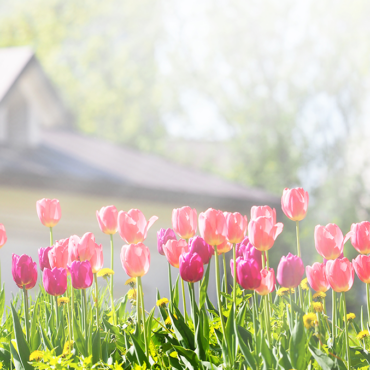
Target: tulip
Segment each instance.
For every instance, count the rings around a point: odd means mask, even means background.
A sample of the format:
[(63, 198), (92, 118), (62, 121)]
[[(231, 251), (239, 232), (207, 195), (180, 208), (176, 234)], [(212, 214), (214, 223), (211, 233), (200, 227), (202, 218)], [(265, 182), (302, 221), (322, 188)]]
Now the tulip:
[(123, 269), (125, 270), (126, 274), (132, 277), (142, 277), (148, 272), (150, 264), (150, 252), (149, 248), (142, 243), (134, 244), (125, 245), (122, 247), (120, 256)]
[(179, 268), (179, 258), (182, 253), (186, 253), (190, 251), (188, 245), (185, 240), (181, 239), (179, 240), (169, 240), (163, 245), (163, 249), (166, 257), (169, 263), (174, 267)]
[(206, 243), (201, 237), (197, 236), (195, 236), (189, 240), (189, 252), (192, 253), (196, 253), (200, 256), (202, 260), (204, 265), (208, 264), (214, 253), (214, 251), (213, 247)]
[(59, 200), (55, 199), (48, 199), (44, 198), (37, 201), (36, 206), (38, 216), (42, 224), (47, 227), (54, 227), (59, 221), (61, 217), (61, 208), (59, 202)]
[(82, 237), (77, 244), (77, 252), (79, 261), (89, 261), (92, 257), (95, 251), (95, 246), (96, 246), (94, 234), (90, 232), (86, 232)]
[(360, 255), (359, 255), (354, 259), (352, 260), (352, 264), (357, 275), (361, 281), (367, 284), (370, 284), (370, 256)]
[(110, 205), (110, 206), (103, 207), (99, 210), (101, 211), (96, 211), (96, 215), (99, 225), (100, 228), (103, 233), (113, 235), (117, 232), (117, 224), (118, 212), (115, 206), (114, 205)]
[(286, 288), (296, 288), (300, 283), (304, 274), (304, 266), (302, 261), (300, 257), (293, 255), (290, 252), (287, 256), (283, 256), (280, 261), (277, 270), (277, 279), (280, 285)]
[(306, 266), (306, 272), (308, 283), (310, 284), (311, 288), (315, 290), (317, 292), (326, 292), (330, 287), (326, 274), (326, 268), (324, 263), (320, 263), (316, 262), (311, 266)]
[(224, 242), (217, 246), (217, 251), (218, 255), (224, 254), (230, 251), (233, 247), (233, 245), (227, 241), (225, 240)]
[(52, 268), (54, 269), (45, 268), (43, 275), (43, 284), (46, 292), (53, 296), (59, 296), (65, 293), (67, 289), (67, 273), (66, 269), (62, 268)]
[(93, 275), (91, 265), (89, 261), (82, 261), (84, 262), (77, 261), (73, 261), (70, 267), (69, 266), (69, 271), (71, 275), (72, 284), (73, 288), (78, 289), (85, 289), (91, 286), (93, 282)]
[(236, 258), (239, 257), (243, 257), (244, 250), (245, 250), (248, 245), (251, 245), (253, 248), (253, 246), (250, 242), (248, 236), (246, 236), (243, 240), (243, 241), (237, 244), (236, 245)]
[(129, 212), (120, 211), (118, 215), (118, 230), (121, 237), (125, 241), (130, 244), (135, 244), (143, 242), (146, 239), (148, 230), (154, 223), (158, 218), (157, 216), (152, 216), (147, 223), (145, 217), (141, 211), (137, 209), (131, 209)]
[(68, 260), (69, 256), (68, 251), (69, 239), (67, 238), (68, 239), (63, 239), (56, 242), (53, 247), (48, 253), (50, 266), (52, 270), (54, 267), (60, 268), (67, 268)]
[(257, 262), (253, 260), (245, 260), (240, 257), (236, 260), (236, 264), (237, 280), (238, 284), (243, 287), (243, 289), (249, 290), (253, 290), (259, 287), (261, 283), (261, 274)]
[(30, 256), (24, 254), (20, 256), (13, 254), (12, 257), (12, 273), (13, 279), (19, 288), (24, 288), (27, 290), (32, 288), (36, 285), (38, 273), (37, 270), (37, 265), (35, 261), (34, 263)]
[(99, 244), (95, 243), (94, 253), (89, 261), (91, 265), (92, 271), (94, 274), (101, 270), (103, 267), (104, 260), (103, 255), (103, 250), (102, 245), (97, 245)]
[(254, 259), (258, 264), (260, 268), (261, 271), (262, 267), (262, 252), (258, 250), (250, 243), (248, 243), (244, 249), (242, 256), (244, 260), (250, 259)]
[(362, 221), (364, 222), (353, 224), (352, 223), (351, 230), (351, 242), (353, 246), (359, 253), (364, 254), (369, 254), (370, 252), (370, 222), (366, 221)]
[(262, 216), (269, 217), (273, 219), (273, 224), (276, 224), (276, 212), (275, 208), (272, 209), (268, 206), (253, 206), (251, 209), (251, 220)]
[(4, 246), (7, 241), (7, 237), (6, 232), (4, 225), (0, 223), (0, 248)]
[[(328, 260), (325, 258), (323, 258), (323, 263), (325, 266)], [(343, 251), (339, 256), (338, 258), (344, 258), (344, 256)]]
[(165, 255), (164, 251), (163, 250), (163, 245), (169, 240), (177, 240), (175, 233), (172, 229), (168, 228), (169, 229), (165, 229), (161, 228), (157, 233), (157, 247), (158, 251), (161, 255)]
[(245, 238), (246, 230), (248, 225), (247, 216), (242, 216), (239, 212), (232, 213), (228, 212), (224, 212), (226, 223), (226, 230), (227, 232), (226, 236), (227, 240), (231, 243), (239, 243)]
[(284, 213), (287, 217), (294, 221), (300, 221), (304, 219), (306, 215), (308, 206), (309, 196), (307, 192), (302, 188), (297, 188), (291, 189), (285, 188), (281, 200), (281, 206)]
[(344, 258), (332, 260), (328, 261), (326, 265), (326, 275), (329, 283), (332, 289), (336, 292), (344, 292), (348, 291), (352, 287), (354, 280), (354, 270), (353, 266), (349, 260), (344, 257)]
[(38, 251), (39, 261), (40, 268), (42, 272), (46, 268), (51, 269), (49, 258), (48, 254), (52, 247), (48, 247), (44, 248), (40, 248)]
[(188, 252), (189, 253), (184, 253), (180, 255), (179, 262), (179, 270), (181, 278), (185, 281), (193, 283), (198, 282), (203, 276), (204, 270), (202, 258), (196, 253)]
[(263, 296), (268, 294), (274, 291), (275, 287), (275, 275), (273, 267), (268, 269), (262, 269), (261, 272), (261, 283), (259, 287), (255, 289), (258, 294)]
[(222, 211), (216, 210), (210, 208), (205, 212), (200, 213), (199, 218), (199, 227), (200, 233), (202, 237), (209, 245), (213, 246), (217, 246), (225, 242), (227, 233), (226, 219)]
[(261, 216), (256, 219), (251, 220), (248, 226), (249, 235), (249, 239), (253, 246), (257, 249), (261, 251), (266, 251), (271, 249), (278, 235), (282, 232), (283, 228), (283, 224), (281, 223), (273, 224), (273, 219), (265, 216)]
[(80, 237), (77, 236), (77, 235), (73, 235), (69, 237), (68, 250), (68, 266), (70, 266), (73, 261), (79, 261), (78, 245), (80, 241)]
[(314, 233), (315, 241), (315, 246), (318, 253), (323, 257), (328, 260), (333, 260), (339, 257), (343, 251), (344, 245), (351, 236), (351, 232), (347, 233), (346, 237), (344, 239), (342, 232), (339, 227), (335, 224), (329, 224), (325, 226), (317, 225), (315, 228), (315, 235)]
[(196, 209), (193, 209), (188, 206), (176, 209), (173, 209), (172, 214), (172, 224), (173, 228), (178, 235), (183, 239), (188, 239), (194, 236), (196, 232), (197, 226), (197, 213)]

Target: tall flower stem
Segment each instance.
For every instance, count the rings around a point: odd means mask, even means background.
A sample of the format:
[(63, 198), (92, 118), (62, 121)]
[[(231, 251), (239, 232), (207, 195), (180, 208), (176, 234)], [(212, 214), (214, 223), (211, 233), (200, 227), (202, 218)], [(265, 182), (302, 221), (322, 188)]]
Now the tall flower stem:
[(347, 357), (348, 365), (348, 370), (352, 369), (351, 368), (351, 362), (349, 346), (348, 326), (347, 315), (346, 305), (346, 301), (345, 292), (342, 293), (343, 299), (343, 310), (344, 314), (345, 330), (346, 348)]
[(256, 327), (257, 329), (256, 318), (256, 314), (257, 300), (256, 293), (255, 290), (252, 299), (252, 316), (254, 332), (254, 349), (255, 357), (257, 364), (257, 368), (259, 368), (259, 362), (258, 357), (259, 359), (259, 355), (257, 352), (257, 332)]
[(218, 306), (219, 311), (223, 337), (225, 337), (226, 330), (225, 329), (225, 325), (223, 317), (222, 307), (221, 300), (220, 278), (219, 263), (217, 250), (217, 246), (214, 246), (215, 258), (215, 271), (216, 283)]
[[(110, 234), (110, 238), (111, 254), (111, 270), (115, 271), (114, 270), (114, 251), (113, 236), (114, 235)], [(113, 296), (113, 275), (111, 275), (110, 278), (110, 289)]]
[(337, 300), (336, 293), (333, 289), (332, 294), (332, 326), (333, 344), (336, 337), (336, 306)]
[(223, 258), (223, 266), (224, 282), (224, 291), (226, 295), (228, 292), (227, 274), (226, 263), (225, 253), (222, 254)]
[[(72, 340), (75, 340), (73, 339), (74, 337), (74, 289), (72, 285), (72, 284), (70, 284), (71, 290), (71, 300), (70, 304), (71, 308), (71, 313), (72, 329)], [(71, 281), (69, 282), (71, 283)]]
[(94, 273), (95, 291), (95, 296), (96, 314), (96, 320), (97, 330), (99, 334), (98, 335), (99, 347), (98, 345), (99, 350), (99, 354), (98, 355), (100, 361), (100, 333), (99, 314), (99, 291), (97, 277), (97, 273)]
[[(109, 283), (108, 286), (109, 292), (110, 294), (111, 302), (112, 318), (114, 325), (117, 325), (115, 310), (114, 300), (113, 293), (111, 289), (111, 285)], [(137, 315), (138, 323), (140, 323), (140, 311), (138, 303), (139, 303), (139, 300), (137, 298)], [(112, 279), (113, 275), (110, 275), (110, 279)]]
[(171, 308), (172, 306), (173, 299), (172, 288), (172, 283), (171, 266), (169, 262), (168, 263), (168, 274), (169, 290), (170, 298)]
[(73, 345), (72, 329), (71, 322), (71, 315), (70, 306), (68, 303), (67, 306), (68, 318), (68, 322), (69, 340), (70, 342), (68, 347), (69, 349), (69, 354), (71, 351), (71, 345), (73, 349)]
[(51, 247), (54, 243), (53, 242), (53, 229), (54, 228), (50, 227), (50, 245)]
[[(300, 241), (299, 236), (299, 221), (296, 221), (296, 229), (297, 247), (297, 254), (300, 259), (301, 257)], [(302, 289), (300, 285), (298, 286), (299, 296), (299, 304), (301, 309), (303, 309), (302, 302)]]
[(291, 331), (293, 330), (294, 322), (293, 310), (292, 299), (292, 294), (289, 289), (290, 308), (290, 319)]
[(185, 321), (187, 321), (187, 317), (186, 302), (185, 293), (184, 282), (182, 278), (180, 277), (182, 287), (182, 291), (183, 303), (184, 315)]
[(147, 358), (149, 358), (149, 350), (148, 339), (146, 330), (145, 317), (145, 310), (144, 305), (143, 292), (141, 278), (139, 275), (137, 278), (138, 287), (140, 292), (138, 298), (140, 299), (141, 303), (142, 316), (143, 324), (144, 340), (145, 346), (145, 350)]
[(56, 319), (56, 328), (58, 333), (60, 323), (59, 322), (59, 314), (58, 301), (58, 297), (56, 296), (54, 296), (55, 305)]
[(83, 312), (83, 318), (84, 326), (85, 336), (86, 340), (88, 338), (87, 334), (87, 305), (86, 294), (86, 290), (84, 289), (82, 289), (82, 294)]
[(367, 306), (368, 320), (369, 326), (370, 324), (370, 288), (369, 284), (366, 284), (366, 290), (367, 302)]
[(237, 282), (236, 275), (236, 245), (237, 244), (233, 243), (233, 262), (234, 260), (233, 267), (233, 301), (235, 309), (236, 309), (236, 293), (237, 285), (236, 287)]
[[(267, 335), (268, 335), (268, 342), (270, 346), (270, 309), (269, 294), (267, 294), (266, 297), (266, 299), (262, 299), (263, 301), (265, 319)], [(269, 268), (268, 266), (267, 259), (268, 253), (263, 252), (261, 253), (262, 261), (262, 268)]]
[(29, 321), (28, 302), (28, 292), (24, 285), (23, 287), (24, 307), (24, 315), (26, 327), (26, 339), (28, 344), (29, 342), (29, 335), (30, 337), (29, 330)]

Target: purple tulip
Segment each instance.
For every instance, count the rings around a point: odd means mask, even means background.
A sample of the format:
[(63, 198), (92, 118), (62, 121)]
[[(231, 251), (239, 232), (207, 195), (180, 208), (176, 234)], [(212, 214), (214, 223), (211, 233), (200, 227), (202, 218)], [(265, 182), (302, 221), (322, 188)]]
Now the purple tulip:
[(203, 262), (203, 264), (208, 264), (210, 260), (214, 253), (214, 248), (207, 244), (204, 239), (198, 236), (189, 239), (189, 251), (192, 253), (197, 253), (201, 258)]
[(165, 229), (161, 228), (157, 233), (157, 247), (158, 251), (161, 255), (165, 255), (164, 251), (163, 250), (163, 245), (169, 240), (177, 240), (176, 234), (175, 233), (171, 228)]
[(286, 288), (296, 288), (300, 283), (304, 274), (304, 266), (302, 261), (300, 257), (293, 255), (290, 253), (286, 256), (282, 256), (277, 269), (277, 279), (280, 285)]
[(200, 280), (203, 276), (204, 270), (202, 258), (196, 253), (187, 252), (189, 253), (184, 253), (180, 255), (179, 260), (179, 269), (181, 278), (185, 281), (194, 283)]
[(30, 289), (34, 287), (37, 281), (38, 272), (37, 271), (37, 265), (35, 261), (34, 263), (30, 256), (24, 254), (20, 256), (13, 254), (12, 257), (12, 271), (13, 279), (19, 288), (23, 288)]
[(238, 284), (247, 290), (253, 290), (259, 287), (261, 283), (261, 275), (259, 266), (257, 261), (253, 259), (245, 260), (239, 256), (236, 260), (236, 264), (237, 280)]
[(41, 271), (44, 271), (45, 268), (51, 269), (50, 263), (49, 261), (48, 252), (53, 248), (49, 246), (50, 247), (42, 248), (41, 248), (38, 250), (39, 264)]
[(69, 269), (71, 275), (72, 285), (75, 289), (85, 289), (91, 286), (93, 281), (93, 275), (91, 265), (89, 261), (79, 262), (81, 261), (73, 261)]
[(67, 273), (66, 269), (62, 268), (52, 268), (54, 269), (45, 268), (43, 275), (43, 284), (46, 292), (51, 295), (55, 296), (59, 296), (65, 293), (67, 289)]

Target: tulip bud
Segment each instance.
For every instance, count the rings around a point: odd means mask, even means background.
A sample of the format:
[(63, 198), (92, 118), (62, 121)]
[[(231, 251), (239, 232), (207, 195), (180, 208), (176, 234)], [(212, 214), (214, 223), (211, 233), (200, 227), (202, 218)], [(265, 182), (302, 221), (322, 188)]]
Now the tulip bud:
[(179, 258), (179, 270), (181, 278), (185, 281), (194, 283), (200, 280), (203, 276), (204, 270), (202, 258), (196, 253), (189, 252), (182, 254)]
[(97, 245), (99, 244), (95, 243), (94, 253), (89, 261), (91, 265), (92, 271), (94, 273), (96, 273), (102, 269), (103, 267), (104, 260), (103, 255), (103, 250), (102, 245)]
[(226, 238), (227, 231), (226, 224), (226, 220), (224, 215), (222, 211), (216, 210), (210, 208), (205, 212), (200, 213), (199, 218), (199, 230), (202, 237), (208, 244), (214, 247), (219, 245), (225, 242)]
[(194, 236), (196, 232), (197, 228), (197, 213), (196, 209), (193, 209), (188, 206), (176, 209), (173, 209), (172, 214), (172, 224), (173, 228), (178, 235), (183, 239), (188, 239)]
[(366, 221), (364, 221), (360, 223), (352, 224), (351, 229), (351, 242), (353, 246), (359, 253), (364, 254), (369, 254), (370, 252), (370, 222)]
[(251, 221), (252, 219), (256, 219), (259, 217), (263, 216), (272, 218), (273, 221), (272, 222), (275, 226), (276, 222), (276, 212), (275, 208), (272, 209), (268, 206), (253, 206), (251, 209)]
[(103, 207), (99, 210), (101, 211), (96, 211), (96, 214), (99, 225), (100, 228), (103, 233), (113, 235), (117, 232), (117, 226), (118, 212), (115, 206), (113, 205), (109, 205), (111, 206)]
[(317, 292), (323, 292), (325, 293), (330, 287), (330, 285), (327, 279), (326, 275), (326, 271), (325, 264), (316, 262), (312, 266), (306, 266), (306, 272), (308, 283), (310, 284), (311, 288), (315, 290)]
[(345, 292), (351, 289), (354, 281), (354, 269), (351, 263), (348, 259), (344, 257), (345, 258), (339, 259), (331, 260), (327, 262), (326, 267), (326, 275), (329, 283), (332, 289), (337, 292)]
[(52, 269), (56, 267), (59, 268), (67, 268), (68, 260), (68, 251), (69, 239), (67, 238), (68, 239), (63, 239), (55, 242), (54, 246), (52, 248), (48, 253), (50, 266)]
[(50, 199), (43, 198), (43, 199), (36, 201), (36, 208), (38, 216), (42, 224), (47, 227), (54, 227), (59, 221), (61, 217), (61, 208), (59, 202), (59, 200), (55, 199), (50, 200)]
[(304, 274), (304, 266), (302, 261), (300, 257), (293, 255), (290, 252), (287, 256), (283, 256), (280, 261), (277, 270), (277, 279), (279, 283), (282, 287), (289, 288), (296, 288), (300, 283)]
[(272, 268), (266, 269), (266, 268), (261, 270), (261, 283), (259, 287), (255, 289), (258, 294), (263, 296), (268, 294), (274, 291), (275, 287), (275, 274), (273, 269)]
[(357, 275), (361, 281), (367, 284), (370, 284), (370, 256), (360, 255), (359, 255), (354, 259), (352, 260), (352, 264), (355, 270)]
[(226, 232), (227, 230), (226, 239), (231, 243), (240, 243), (244, 239), (246, 232), (248, 224), (247, 217), (242, 215), (238, 212), (232, 213), (228, 212), (224, 212), (226, 223)]
[(40, 268), (42, 272), (46, 268), (51, 269), (49, 258), (48, 254), (52, 247), (48, 247), (44, 248), (40, 248), (38, 251), (39, 261)]
[(49, 268), (45, 268), (43, 274), (43, 285), (47, 293), (54, 296), (59, 296), (65, 293), (67, 289), (67, 273), (66, 269), (62, 268), (53, 268), (51, 271)]
[(281, 223), (273, 224), (273, 219), (269, 217), (261, 216), (256, 219), (252, 219), (248, 225), (249, 235), (249, 239), (253, 246), (257, 249), (261, 251), (266, 251), (271, 249), (278, 235), (282, 232), (283, 228), (283, 224)]
[(6, 232), (4, 225), (0, 223), (0, 248), (4, 246), (7, 241), (7, 237)]
[(148, 271), (150, 266), (150, 253), (149, 248), (142, 243), (134, 244), (125, 245), (122, 247), (120, 256), (123, 269), (125, 270), (126, 274), (132, 277), (141, 277), (145, 275)]
[(179, 258), (182, 253), (186, 253), (189, 252), (188, 244), (187, 244), (185, 240), (181, 239), (179, 240), (168, 240), (163, 246), (163, 250), (168, 261), (173, 267), (179, 268)]
[(169, 240), (177, 240), (175, 233), (172, 229), (168, 228), (169, 229), (165, 229), (161, 228), (157, 233), (157, 247), (158, 251), (161, 255), (165, 255), (164, 251), (163, 250), (163, 245)]
[(197, 236), (195, 236), (189, 240), (189, 252), (192, 253), (197, 253), (201, 258), (203, 262), (203, 264), (208, 264), (210, 260), (214, 253), (214, 248), (205, 242), (201, 237)]
[(27, 290), (32, 288), (36, 285), (38, 273), (37, 270), (37, 265), (35, 261), (34, 263), (30, 256), (24, 254), (20, 256), (13, 254), (12, 257), (12, 273), (13, 279), (19, 288), (25, 287)]
[(71, 279), (73, 288), (78, 289), (85, 289), (91, 286), (93, 281), (93, 275), (91, 265), (89, 261), (82, 261), (84, 262), (77, 261), (73, 261), (70, 267), (69, 266), (69, 271), (71, 275)]
[(307, 192), (302, 188), (297, 188), (291, 189), (285, 188), (281, 200), (281, 206), (284, 213), (287, 217), (294, 221), (300, 221), (304, 219), (306, 215), (308, 206), (309, 196)]
[(245, 260), (240, 257), (238, 257), (236, 261), (236, 265), (237, 281), (240, 286), (247, 290), (252, 290), (256, 289), (260, 286), (261, 282), (261, 275), (258, 264), (255, 260)]

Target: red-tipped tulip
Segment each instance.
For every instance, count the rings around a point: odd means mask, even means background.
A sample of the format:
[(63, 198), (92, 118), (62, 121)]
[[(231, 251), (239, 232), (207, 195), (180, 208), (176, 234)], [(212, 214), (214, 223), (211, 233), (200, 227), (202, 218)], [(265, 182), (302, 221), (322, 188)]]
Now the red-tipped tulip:
[(297, 188), (291, 189), (285, 188), (281, 200), (281, 206), (284, 213), (287, 217), (294, 221), (300, 221), (304, 219), (306, 215), (308, 206), (309, 198), (308, 192), (307, 192), (302, 188)]
[(362, 221), (364, 222), (353, 224), (352, 223), (351, 230), (351, 242), (354, 248), (361, 254), (369, 254), (370, 252), (370, 222), (366, 221)]
[(157, 233), (157, 248), (158, 252), (162, 255), (166, 255), (165, 254), (163, 250), (163, 245), (169, 240), (177, 240), (177, 238), (175, 232), (171, 229), (170, 228), (166, 229), (161, 228)]
[(48, 199), (44, 198), (37, 201), (36, 204), (36, 208), (38, 216), (42, 224), (47, 227), (54, 227), (59, 221), (61, 217), (61, 206), (60, 208), (59, 200), (55, 199)]
[(85, 289), (91, 286), (93, 282), (93, 275), (91, 265), (89, 261), (82, 261), (84, 262), (77, 261), (73, 261), (70, 267), (69, 266), (69, 271), (71, 275), (71, 279), (73, 288), (78, 289)]
[(370, 284), (370, 256), (360, 255), (359, 255), (354, 259), (352, 260), (352, 264), (355, 270), (357, 275), (361, 281), (367, 284)]
[(201, 237), (197, 236), (195, 236), (189, 240), (189, 252), (192, 253), (197, 253), (201, 258), (203, 262), (203, 264), (208, 264), (210, 260), (214, 253), (214, 248), (205, 242)]
[(135, 244), (143, 242), (146, 239), (148, 230), (154, 223), (158, 218), (157, 216), (152, 216), (147, 223), (145, 217), (141, 211), (137, 209), (131, 209), (129, 212), (120, 211), (118, 215), (118, 230), (121, 237), (125, 241), (130, 244)]
[(224, 215), (222, 211), (210, 208), (205, 212), (200, 213), (199, 218), (199, 230), (202, 237), (208, 244), (214, 247), (219, 245), (225, 242), (227, 233), (226, 220)]
[(293, 255), (290, 252), (287, 256), (283, 256), (280, 261), (277, 270), (277, 279), (280, 285), (286, 288), (296, 288), (300, 283), (304, 274), (304, 266), (302, 261), (300, 257)]
[(263, 296), (268, 294), (274, 291), (275, 287), (275, 273), (273, 269), (271, 268), (268, 269), (266, 268), (261, 270), (261, 283), (259, 287), (255, 289), (258, 294)]
[(273, 219), (273, 224), (276, 224), (276, 212), (275, 208), (272, 209), (268, 206), (253, 206), (251, 209), (251, 220), (262, 216), (267, 217), (269, 217)]
[(103, 233), (112, 235), (116, 233), (117, 231), (117, 226), (118, 212), (115, 206), (114, 205), (110, 205), (110, 206), (103, 207), (99, 210), (101, 211), (96, 211), (96, 214), (99, 225), (100, 228)]
[(332, 260), (329, 260), (326, 265), (326, 275), (329, 283), (332, 289), (337, 292), (345, 292), (351, 289), (354, 281), (354, 269), (351, 263), (348, 259), (344, 257), (344, 258)]
[(284, 225), (281, 223), (274, 224), (272, 217), (261, 216), (256, 219), (252, 219), (248, 225), (249, 235), (249, 239), (253, 246), (257, 249), (261, 251), (266, 251), (271, 249), (277, 237), (282, 231)]
[(60, 268), (53, 268), (51, 271), (49, 268), (45, 268), (43, 274), (43, 285), (47, 294), (55, 296), (59, 296), (65, 293), (67, 289), (67, 273), (66, 269)]
[(7, 241), (7, 237), (6, 232), (4, 225), (0, 223), (0, 248), (4, 246)]
[(185, 240), (181, 239), (179, 240), (168, 240), (163, 246), (163, 250), (168, 261), (173, 267), (179, 268), (179, 258), (182, 253), (186, 253), (190, 251), (188, 245)]
[(339, 257), (343, 251), (344, 245), (351, 236), (351, 232), (347, 233), (346, 237), (344, 239), (342, 232), (339, 227), (335, 224), (329, 224), (325, 226), (317, 225), (315, 228), (315, 232), (314, 236), (315, 240), (315, 246), (318, 253), (323, 257), (328, 260), (333, 260)]
[(247, 290), (252, 290), (256, 289), (260, 286), (261, 282), (261, 273), (259, 269), (258, 263), (254, 260), (245, 260), (240, 257), (238, 257), (236, 261), (236, 265), (237, 281), (240, 286)]
[(181, 255), (179, 259), (179, 270), (181, 278), (185, 281), (194, 283), (200, 281), (203, 276), (204, 270), (202, 258), (196, 253), (187, 252)]
[(197, 213), (196, 209), (193, 209), (188, 206), (176, 209), (173, 209), (172, 214), (172, 225), (174, 230), (180, 237), (184, 239), (188, 239), (194, 236), (196, 232), (197, 228)]
[(145, 275), (148, 271), (150, 266), (150, 253), (149, 248), (142, 243), (134, 244), (125, 245), (122, 247), (120, 256), (123, 269), (125, 270), (126, 274), (132, 277), (141, 277)]
[(308, 282), (310, 285), (312, 289), (313, 289), (317, 292), (326, 292), (330, 287), (330, 285), (327, 279), (326, 272), (326, 268), (324, 263), (320, 263), (316, 262), (311, 266), (306, 266), (306, 273)]
[(52, 247), (47, 247), (45, 248), (40, 248), (38, 251), (39, 263), (41, 271), (44, 271), (45, 268), (51, 269), (49, 258), (48, 254)]
[(54, 246), (52, 248), (48, 253), (50, 266), (52, 270), (54, 267), (60, 268), (67, 268), (69, 255), (68, 252), (69, 239), (67, 238), (68, 239), (63, 239), (55, 242)]
[(102, 245), (98, 245), (96, 242), (95, 245), (94, 253), (90, 260), (89, 259), (92, 268), (92, 272), (95, 273), (96, 273), (102, 269), (103, 267), (104, 260), (103, 255), (103, 250)]
[(240, 243), (245, 237), (246, 232), (248, 224), (247, 216), (242, 216), (239, 212), (232, 213), (228, 212), (224, 212), (226, 223), (226, 228), (227, 232), (226, 236), (227, 240), (231, 243)]
[(38, 273), (37, 270), (37, 265), (35, 261), (34, 263), (30, 256), (24, 254), (20, 256), (13, 254), (12, 257), (12, 273), (13, 279), (19, 288), (25, 287), (27, 290), (32, 288), (36, 285)]

